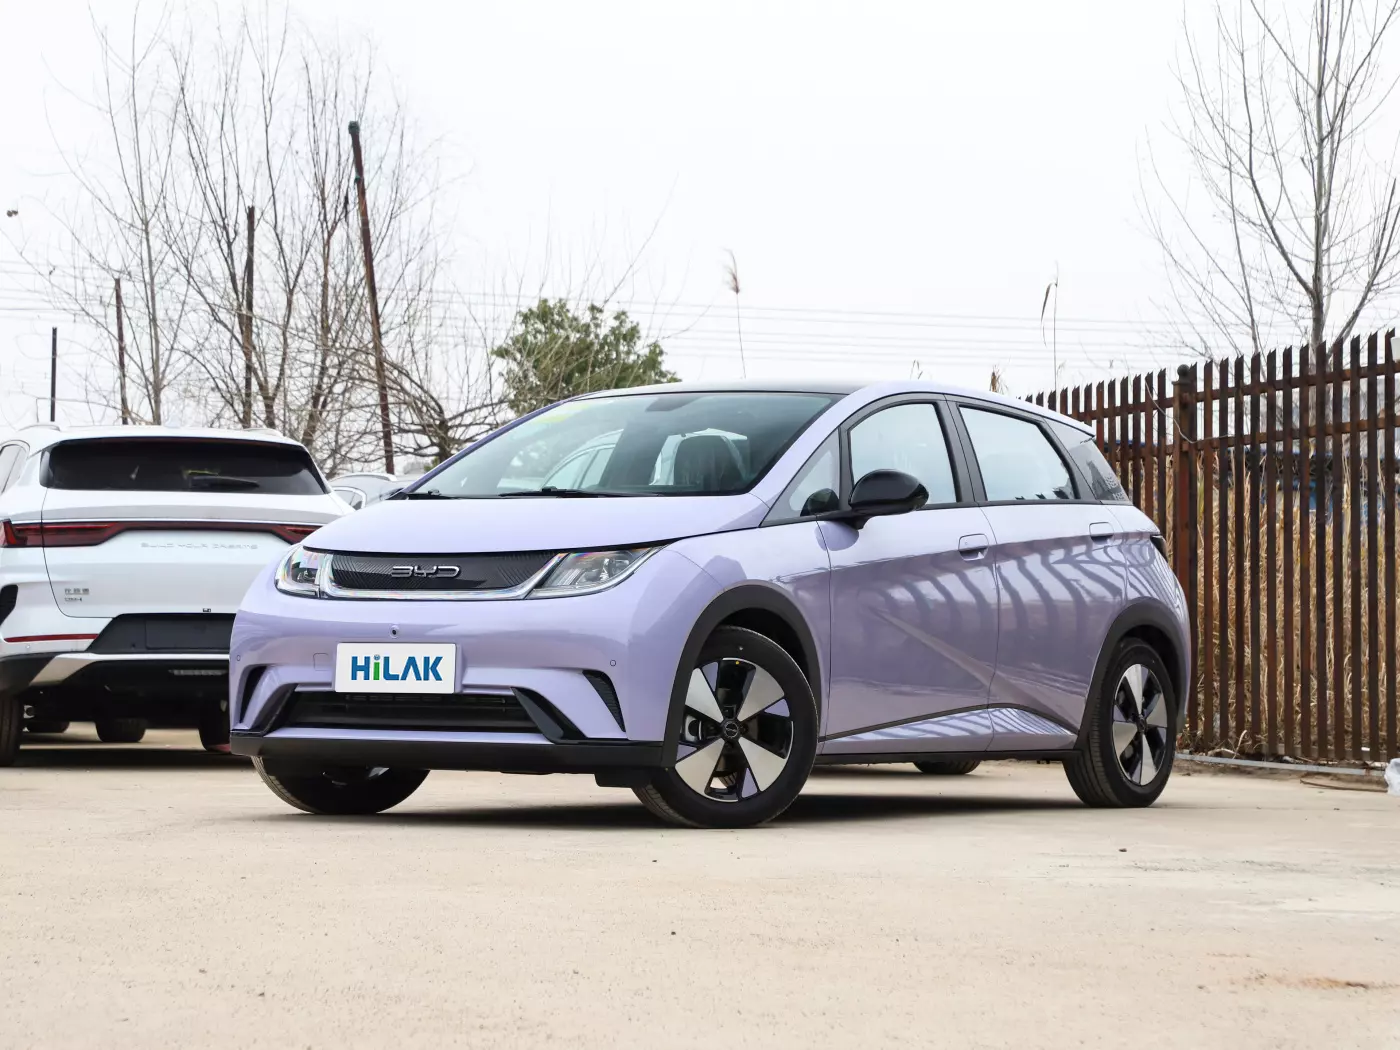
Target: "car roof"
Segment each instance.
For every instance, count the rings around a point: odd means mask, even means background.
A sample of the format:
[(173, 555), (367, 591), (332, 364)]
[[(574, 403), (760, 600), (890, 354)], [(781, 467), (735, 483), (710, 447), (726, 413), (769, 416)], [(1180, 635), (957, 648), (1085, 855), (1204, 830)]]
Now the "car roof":
[(161, 438), (241, 441), (302, 447), (297, 441), (270, 429), (229, 429), (138, 425), (74, 426), (40, 423), (23, 427), (14, 432), (0, 436), (0, 440), (21, 440), (35, 450), (72, 440), (132, 439), (139, 440)]
[(1002, 394), (921, 379), (892, 381), (780, 380), (737, 380), (713, 382), (681, 382), (594, 392), (579, 396), (578, 401), (611, 396), (671, 393), (717, 393), (734, 392), (803, 393), (848, 396), (863, 394), (862, 401), (872, 401), (880, 397), (923, 393), (953, 396), (978, 400), (1001, 405), (1047, 418), (1090, 433), (1093, 429), (1082, 422), (1027, 401), (1014, 398)]

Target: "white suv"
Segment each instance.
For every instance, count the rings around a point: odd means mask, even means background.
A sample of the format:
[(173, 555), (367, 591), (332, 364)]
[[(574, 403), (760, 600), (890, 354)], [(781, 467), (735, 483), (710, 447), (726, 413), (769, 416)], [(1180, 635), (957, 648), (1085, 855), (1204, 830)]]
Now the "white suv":
[(149, 723), (198, 726), (207, 749), (227, 749), (227, 660), (233, 616), (254, 576), (290, 546), (350, 509), (330, 489), (304, 446), (270, 431), (222, 431), (139, 426), (74, 428), (40, 424), (0, 441), (0, 766), (14, 762), (22, 732), (62, 732), (72, 719), (93, 720), (104, 742), (135, 742)]

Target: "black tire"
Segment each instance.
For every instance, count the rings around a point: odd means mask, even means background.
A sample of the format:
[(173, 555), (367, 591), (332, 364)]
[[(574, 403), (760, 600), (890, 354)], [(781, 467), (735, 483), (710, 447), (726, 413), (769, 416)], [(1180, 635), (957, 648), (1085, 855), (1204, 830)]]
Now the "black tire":
[[(1077, 755), (1064, 764), (1069, 783), (1082, 802), (1093, 807), (1143, 807), (1151, 805), (1160, 795), (1170, 775), (1173, 762), (1179, 708), (1172, 681), (1159, 654), (1149, 643), (1130, 637), (1119, 643), (1109, 661), (1100, 690), (1086, 705), (1084, 737)], [(1141, 667), (1151, 676), (1143, 685), (1138, 702), (1133, 699), (1133, 687), (1124, 678), (1131, 669)], [(1134, 723), (1130, 717), (1135, 705), (1146, 713)], [(1119, 727), (1117, 741), (1124, 747), (1115, 746), (1115, 724)]]
[(147, 720), (140, 718), (123, 717), (96, 720), (95, 727), (99, 740), (107, 744), (138, 743), (143, 739), (147, 729)]
[(303, 765), (255, 756), (254, 766), (265, 783), (279, 798), (303, 812), (320, 815), (369, 815), (387, 810), (406, 800), (422, 783), (428, 774), (427, 770), (373, 769), (363, 767), (328, 769), (309, 774)]
[[(709, 718), (688, 702), (682, 715), (680, 748), (685, 751), (674, 766), (656, 771), (648, 785), (633, 790), (649, 811), (672, 825), (709, 828), (740, 828), (762, 824), (780, 815), (799, 796), (815, 760), (819, 723), (811, 687), (797, 664), (781, 646), (759, 633), (735, 627), (721, 627), (706, 641), (692, 670), (706, 683), (705, 669), (712, 669), (714, 689), (705, 684), (721, 718)], [(753, 690), (777, 688), (781, 697), (740, 720), (744, 704), (759, 697)], [(707, 780), (693, 768), (681, 773), (682, 762), (692, 757), (703, 764), (709, 762), (701, 752), (716, 755)]]
[(230, 728), (227, 711), (227, 700), (211, 703), (201, 709), (198, 729), (201, 745), (205, 751), (216, 753), (230, 753)]
[(0, 767), (13, 765), (17, 759), (20, 748), (20, 739), (23, 728), (23, 708), (17, 696), (0, 696)]
[(43, 719), (31, 719), (25, 723), (25, 730), (31, 734), (58, 735), (67, 731), (71, 723), (65, 720)]
[(915, 767), (924, 774), (944, 776), (961, 775), (969, 774), (981, 765), (981, 760), (974, 759), (960, 760), (942, 760), (930, 759), (913, 763)]

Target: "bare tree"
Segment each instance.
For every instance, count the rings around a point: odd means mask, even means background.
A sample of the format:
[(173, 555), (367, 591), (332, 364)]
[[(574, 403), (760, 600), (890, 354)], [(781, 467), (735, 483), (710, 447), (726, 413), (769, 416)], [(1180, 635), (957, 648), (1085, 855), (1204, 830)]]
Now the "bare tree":
[(1400, 21), (1400, 0), (1312, 0), (1306, 23), (1260, 0), (1239, 0), (1236, 6), (1217, 5), (1208, 44), (1185, 28), (1185, 58), (1176, 71), (1184, 109), (1173, 130), (1191, 164), (1192, 186), (1204, 191), (1205, 205), (1171, 189), (1155, 158), (1150, 162), (1149, 226), (1164, 254), (1187, 344), (1203, 352), (1264, 350), (1280, 333), (1316, 345), (1349, 337), (1364, 311), (1400, 286), (1400, 207), (1393, 162), (1374, 162), (1365, 148), (1366, 136), (1397, 83), (1381, 59), (1383, 40)]

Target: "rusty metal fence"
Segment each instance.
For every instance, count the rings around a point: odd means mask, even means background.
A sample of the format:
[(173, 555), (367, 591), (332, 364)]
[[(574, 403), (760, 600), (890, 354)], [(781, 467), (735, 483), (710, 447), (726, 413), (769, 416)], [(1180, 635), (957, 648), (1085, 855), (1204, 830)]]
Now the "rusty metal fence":
[(1400, 472), (1397, 467), (1394, 331), (1340, 344), (1180, 366), (1171, 380), (1166, 370), (1036, 395), (1027, 399), (1090, 424), (1133, 501), (1161, 526), (1192, 612), (1194, 697), (1184, 729), (1189, 747), (1248, 755), (1379, 762), (1400, 755), (1397, 737), (1397, 519), (1400, 515)]

